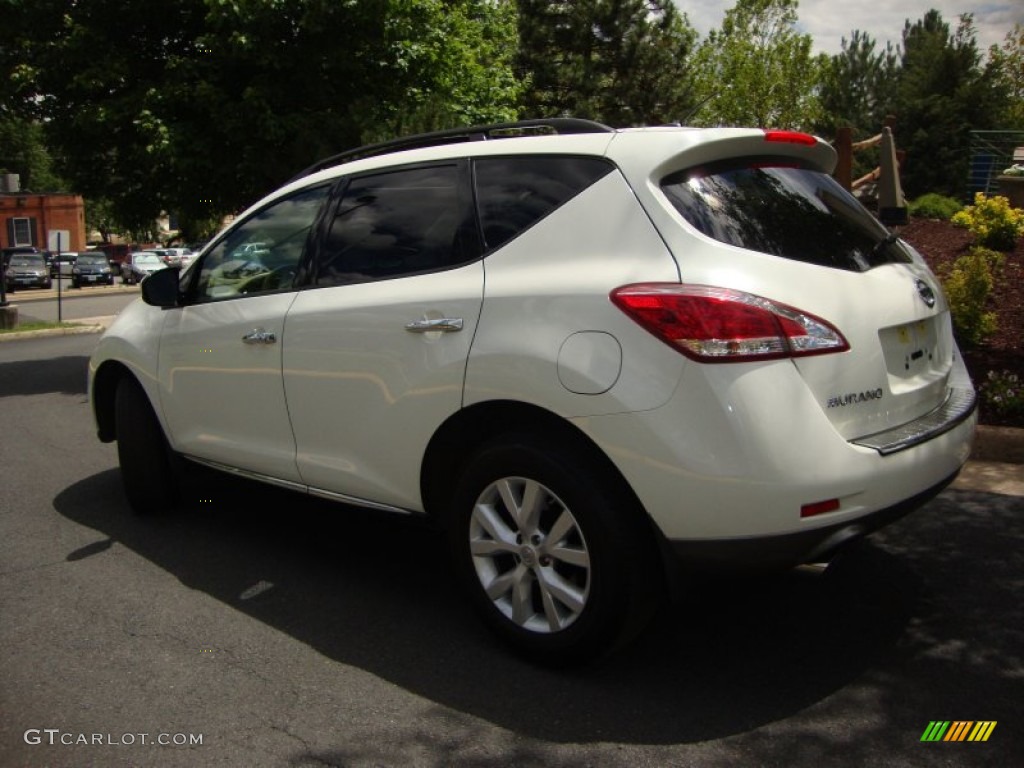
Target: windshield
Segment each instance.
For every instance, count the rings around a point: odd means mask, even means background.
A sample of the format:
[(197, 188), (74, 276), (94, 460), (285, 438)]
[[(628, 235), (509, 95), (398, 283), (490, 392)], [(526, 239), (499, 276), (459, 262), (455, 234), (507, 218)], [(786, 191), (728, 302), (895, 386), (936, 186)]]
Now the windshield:
[(26, 256), (13, 256), (10, 263), (11, 266), (28, 267), (45, 267), (43, 257), (40, 255), (30, 255)]
[(134, 264), (145, 265), (163, 264), (162, 263), (158, 256), (151, 254), (145, 254), (134, 257)]
[(704, 234), (724, 243), (784, 258), (840, 269), (862, 272), (883, 264), (912, 261), (908, 250), (850, 194), (826, 174), (807, 168), (795, 167), (792, 159), (780, 161), (769, 158), (747, 158), (685, 171), (668, 177), (661, 184), (667, 197), (688, 222)]
[(77, 256), (76, 263), (80, 265), (107, 265), (107, 260), (104, 255), (86, 254)]

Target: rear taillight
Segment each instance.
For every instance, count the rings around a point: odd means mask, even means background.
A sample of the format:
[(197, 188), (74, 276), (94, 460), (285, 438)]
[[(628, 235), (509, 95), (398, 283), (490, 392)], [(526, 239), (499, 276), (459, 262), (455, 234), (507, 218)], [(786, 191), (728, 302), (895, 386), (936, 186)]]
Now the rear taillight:
[(747, 293), (714, 286), (650, 283), (623, 286), (610, 293), (611, 300), (641, 326), (688, 357), (703, 362), (736, 362), (774, 359), (845, 351), (850, 348), (842, 334), (826, 321), (792, 307)]

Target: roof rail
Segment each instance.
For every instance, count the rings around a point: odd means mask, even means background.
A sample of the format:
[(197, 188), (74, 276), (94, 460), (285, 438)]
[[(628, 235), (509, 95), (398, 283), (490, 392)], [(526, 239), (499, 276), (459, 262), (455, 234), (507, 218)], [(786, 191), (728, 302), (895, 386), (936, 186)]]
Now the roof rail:
[(517, 137), (614, 132), (613, 128), (598, 122), (575, 118), (548, 118), (456, 128), (404, 137), (351, 149), (321, 160), (305, 169), (291, 179), (289, 183), (314, 173), (349, 161), (382, 155), (404, 150), (466, 142)]

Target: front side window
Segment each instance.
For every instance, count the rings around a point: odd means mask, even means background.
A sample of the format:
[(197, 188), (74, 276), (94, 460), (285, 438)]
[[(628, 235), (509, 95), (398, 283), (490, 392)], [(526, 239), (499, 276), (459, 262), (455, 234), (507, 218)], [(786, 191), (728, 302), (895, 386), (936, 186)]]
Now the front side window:
[(209, 301), (291, 289), (313, 225), (329, 191), (328, 185), (306, 190), (272, 204), (233, 229), (204, 256), (203, 260), (185, 274), (185, 281), (194, 282), (188, 296), (195, 301)]
[(343, 285), (401, 277), (453, 267), (474, 260), (479, 254), (468, 195), (461, 180), (463, 175), (458, 164), (383, 172), (354, 178), (344, 192), (318, 257), (314, 282), (318, 286)]
[(486, 246), (490, 251), (502, 246), (613, 170), (614, 166), (603, 158), (590, 157), (540, 155), (479, 158), (475, 163), (475, 173), (479, 213)]
[(856, 199), (825, 173), (797, 165), (792, 159), (747, 158), (680, 172), (667, 177), (661, 185), (667, 197), (688, 223), (707, 236), (737, 247), (816, 265), (861, 272), (886, 263), (911, 261), (910, 254)]

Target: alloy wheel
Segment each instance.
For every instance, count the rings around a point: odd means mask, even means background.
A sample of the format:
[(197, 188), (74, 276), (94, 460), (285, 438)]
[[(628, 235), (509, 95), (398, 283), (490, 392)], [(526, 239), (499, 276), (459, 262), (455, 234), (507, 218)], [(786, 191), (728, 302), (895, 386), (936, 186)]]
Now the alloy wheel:
[(544, 634), (559, 632), (573, 624), (586, 608), (591, 586), (591, 559), (587, 544), (576, 518), (555, 493), (537, 481), (521, 477), (504, 477), (488, 485), (480, 495), (471, 513), (469, 527), (470, 553), (477, 578), (494, 607), (515, 624), (528, 631)]

